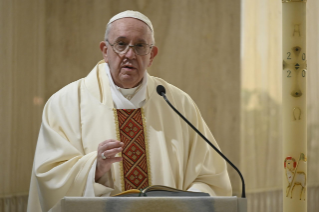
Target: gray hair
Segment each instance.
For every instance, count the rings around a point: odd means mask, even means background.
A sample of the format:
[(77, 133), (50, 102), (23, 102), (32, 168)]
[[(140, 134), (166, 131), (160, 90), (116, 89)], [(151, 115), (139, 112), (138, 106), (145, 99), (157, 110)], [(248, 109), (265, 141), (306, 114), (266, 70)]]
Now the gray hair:
[[(110, 24), (107, 24), (104, 38), (105, 41), (108, 40), (108, 36), (111, 30), (112, 23), (108, 23)], [(151, 28), (149, 28), (151, 31), (152, 40), (152, 44), (155, 45), (155, 41), (154, 32)]]

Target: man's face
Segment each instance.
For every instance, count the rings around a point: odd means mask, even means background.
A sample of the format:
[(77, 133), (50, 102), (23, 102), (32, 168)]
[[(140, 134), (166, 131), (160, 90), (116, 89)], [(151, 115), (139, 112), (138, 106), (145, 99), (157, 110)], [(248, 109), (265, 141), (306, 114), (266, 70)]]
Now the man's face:
[(110, 44), (121, 41), (129, 44), (130, 45), (134, 45), (142, 43), (152, 44), (152, 40), (151, 31), (147, 25), (143, 22), (137, 19), (131, 18), (123, 18), (113, 22), (108, 37), (109, 44), (106, 42), (101, 42), (100, 47), (103, 54), (104, 60), (108, 63), (113, 80), (116, 85), (123, 88), (131, 88), (135, 87), (140, 83), (143, 78), (146, 68), (150, 66), (152, 62), (158, 51), (156, 47), (154, 46), (149, 54), (141, 56), (136, 54), (133, 48), (129, 48), (129, 50), (124, 54), (119, 54), (115, 52)]

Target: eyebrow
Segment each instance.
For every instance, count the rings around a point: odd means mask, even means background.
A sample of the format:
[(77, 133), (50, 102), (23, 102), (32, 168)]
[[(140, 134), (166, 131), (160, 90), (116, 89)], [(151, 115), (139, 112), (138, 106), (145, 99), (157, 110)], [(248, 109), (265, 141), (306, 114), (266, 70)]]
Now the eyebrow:
[(118, 37), (117, 36), (116, 40), (121, 39), (126, 39), (126, 37), (122, 36)]
[[(120, 39), (126, 39), (128, 38), (124, 36), (120, 36), (116, 38), (116, 41)], [(142, 42), (147, 43), (144, 39), (138, 39), (137, 42)]]

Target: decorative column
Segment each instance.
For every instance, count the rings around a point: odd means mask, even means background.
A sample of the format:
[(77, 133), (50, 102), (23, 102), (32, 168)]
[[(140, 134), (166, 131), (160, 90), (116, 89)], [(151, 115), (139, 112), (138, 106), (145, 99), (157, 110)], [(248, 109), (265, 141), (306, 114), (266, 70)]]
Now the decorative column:
[(307, 157), (307, 116), (306, 93), (307, 62), (306, 53), (306, 0), (282, 0), (282, 47), (283, 67), (282, 78), (283, 86), (282, 92), (283, 134), (283, 197), (283, 212), (307, 212)]

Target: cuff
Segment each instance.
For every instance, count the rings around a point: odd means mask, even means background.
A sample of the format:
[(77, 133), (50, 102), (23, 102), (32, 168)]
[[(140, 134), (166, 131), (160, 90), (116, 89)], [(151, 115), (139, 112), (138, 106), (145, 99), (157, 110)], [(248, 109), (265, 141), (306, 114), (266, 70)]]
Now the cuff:
[(110, 193), (114, 190), (113, 187), (113, 183), (112, 178), (111, 171), (108, 172), (99, 179), (98, 182), (95, 182), (96, 162), (97, 162), (96, 159), (92, 165), (92, 166), (88, 175), (86, 186), (83, 196), (86, 197), (91, 197), (106, 196), (110, 196)]

